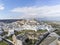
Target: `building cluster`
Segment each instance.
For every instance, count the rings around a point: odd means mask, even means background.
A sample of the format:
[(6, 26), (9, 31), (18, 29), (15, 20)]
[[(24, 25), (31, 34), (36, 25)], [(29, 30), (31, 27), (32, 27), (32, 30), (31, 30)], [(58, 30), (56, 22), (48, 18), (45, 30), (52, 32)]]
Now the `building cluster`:
[[(42, 42), (38, 42), (42, 39), (43, 39), (43, 37), (48, 33), (44, 33), (44, 34), (39, 36), (37, 41), (35, 42), (40, 44), (33, 44), (36, 45), (60, 45), (60, 36), (58, 35), (54, 32), (50, 33)], [(27, 35), (22, 35), (20, 34), (16, 36), (14, 34), (12, 38), (13, 38), (13, 44), (16, 45), (27, 45), (27, 43), (29, 39)]]
[[(12, 39), (13, 39), (13, 44), (16, 45), (26, 45), (26, 42), (28, 38), (28, 36), (24, 35), (18, 35), (16, 36), (12, 34), (14, 34), (14, 31), (29, 30), (35, 30), (33, 31), (42, 30), (54, 31), (54, 28), (52, 26), (45, 23), (42, 23), (35, 20), (22, 20), (14, 22), (10, 23), (6, 23), (0, 22), (0, 34), (2, 34), (4, 32), (8, 32), (7, 36), (13, 35)], [(58, 41), (59, 44), (58, 39), (58, 35), (54, 33), (50, 34), (40, 45), (46, 45), (44, 44), (49, 45), (56, 45)], [(38, 37), (37, 39), (39, 40)], [(32, 37), (34, 37), (33, 35)], [(1, 39), (0, 38), (0, 40), (1, 40)], [(37, 42), (38, 42), (38, 41), (37, 40)], [(50, 43), (47, 43), (48, 42)]]
[(6, 32), (8, 32), (8, 35), (15, 33), (13, 32), (15, 31), (28, 30), (34, 30), (35, 31), (40, 30), (44, 30), (53, 31), (54, 29), (52, 26), (45, 23), (42, 24), (42, 23), (35, 20), (22, 20), (18, 21), (10, 23), (6, 23), (0, 22), (0, 30), (1, 34), (3, 30)]
[(20, 34), (16, 36), (14, 34), (12, 38), (13, 38), (13, 44), (16, 45), (26, 45), (28, 40), (29, 40), (27, 36), (26, 35), (22, 35)]

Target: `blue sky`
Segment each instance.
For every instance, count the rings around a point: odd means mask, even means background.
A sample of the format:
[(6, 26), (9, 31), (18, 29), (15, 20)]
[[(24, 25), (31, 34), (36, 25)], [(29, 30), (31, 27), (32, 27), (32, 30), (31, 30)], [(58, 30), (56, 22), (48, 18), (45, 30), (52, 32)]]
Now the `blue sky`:
[(60, 17), (60, 8), (59, 10), (60, 6), (60, 0), (0, 0), (0, 19), (14, 19), (27, 18), (28, 17), (29, 19), (29, 17), (31, 18), (34, 17), (32, 18), (37, 17), (41, 17), (39, 18), (48, 17)]

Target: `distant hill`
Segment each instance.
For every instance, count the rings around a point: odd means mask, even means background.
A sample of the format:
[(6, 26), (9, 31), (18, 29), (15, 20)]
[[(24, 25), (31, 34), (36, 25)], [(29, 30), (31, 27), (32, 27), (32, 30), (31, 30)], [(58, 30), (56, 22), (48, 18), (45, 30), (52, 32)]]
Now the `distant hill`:
[(1, 20), (0, 21), (0, 22), (9, 23), (10, 23), (21, 20), (23, 19), (3, 19)]
[(60, 21), (60, 17), (45, 17), (41, 18), (36, 18), (37, 20), (44, 21)]

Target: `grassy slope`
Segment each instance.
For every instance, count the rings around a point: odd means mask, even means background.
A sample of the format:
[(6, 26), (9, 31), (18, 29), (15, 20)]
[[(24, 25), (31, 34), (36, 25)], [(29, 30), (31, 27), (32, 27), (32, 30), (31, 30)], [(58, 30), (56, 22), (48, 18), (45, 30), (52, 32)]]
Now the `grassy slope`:
[(0, 45), (8, 45), (6, 42), (2, 41), (1, 43), (0, 41)]

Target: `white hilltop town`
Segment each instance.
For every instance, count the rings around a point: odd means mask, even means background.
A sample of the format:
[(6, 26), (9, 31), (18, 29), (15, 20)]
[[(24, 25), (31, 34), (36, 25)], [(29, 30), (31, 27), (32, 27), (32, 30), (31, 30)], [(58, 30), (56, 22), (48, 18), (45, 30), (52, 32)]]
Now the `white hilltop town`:
[(57, 33), (53, 32), (57, 29), (55, 28), (51, 25), (43, 22), (44, 21), (38, 21), (34, 19), (26, 20), (28, 19), (21, 19), (21, 20), (10, 23), (8, 23), (0, 22), (0, 42), (4, 41), (5, 42), (9, 45), (60, 45), (60, 37)]
[[(53, 29), (54, 30), (51, 25), (45, 24), (41, 24), (37, 21), (33, 20), (21, 20), (23, 21), (18, 21), (8, 24), (5, 25), (6, 24), (2, 24), (4, 25), (3, 27), (4, 31), (6, 31), (10, 30), (10, 29), (18, 31), (25, 30), (32, 30), (36, 31), (40, 29), (44, 30), (48, 30), (48, 31)], [(5, 29), (6, 29), (7, 30), (5, 30)]]

